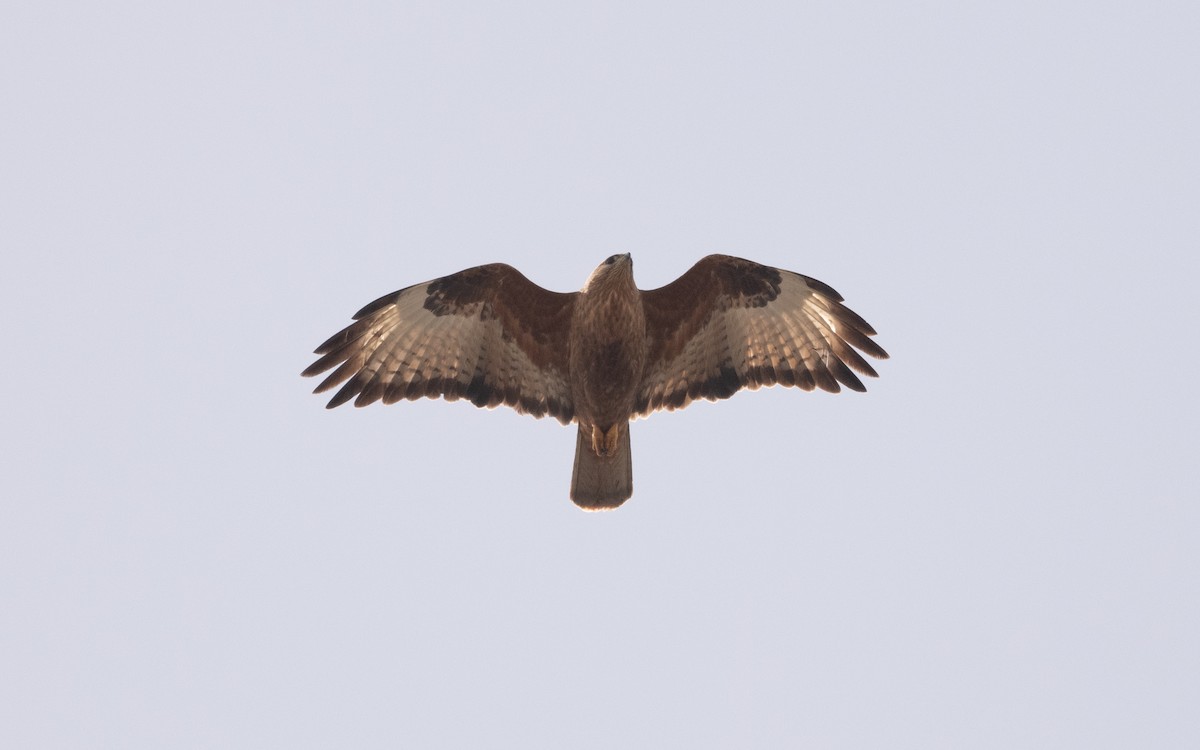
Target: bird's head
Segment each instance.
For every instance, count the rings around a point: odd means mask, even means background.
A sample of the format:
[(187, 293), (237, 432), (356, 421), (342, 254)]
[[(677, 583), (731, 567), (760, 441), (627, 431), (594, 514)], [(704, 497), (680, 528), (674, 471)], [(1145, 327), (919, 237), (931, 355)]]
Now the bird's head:
[(633, 262), (630, 253), (625, 253), (611, 256), (598, 266), (589, 277), (582, 290), (584, 293), (599, 289), (610, 288), (618, 284), (633, 284), (632, 272)]

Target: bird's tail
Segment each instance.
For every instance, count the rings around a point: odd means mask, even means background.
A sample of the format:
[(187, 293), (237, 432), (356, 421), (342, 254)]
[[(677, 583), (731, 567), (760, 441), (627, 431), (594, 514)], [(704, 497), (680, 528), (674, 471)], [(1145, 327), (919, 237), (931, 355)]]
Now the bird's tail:
[(600, 456), (593, 450), (592, 427), (580, 425), (577, 434), (577, 442), (570, 494), (572, 500), (582, 509), (590, 511), (614, 509), (620, 505), (632, 495), (632, 467), (629, 423), (617, 424), (616, 450), (609, 456)]

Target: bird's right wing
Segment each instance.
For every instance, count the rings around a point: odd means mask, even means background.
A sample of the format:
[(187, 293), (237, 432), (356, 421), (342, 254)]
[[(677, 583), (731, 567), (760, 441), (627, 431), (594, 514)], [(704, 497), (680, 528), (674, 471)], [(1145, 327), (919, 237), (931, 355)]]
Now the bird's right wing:
[(568, 338), (576, 294), (555, 293), (541, 288), (507, 264), (489, 264), (403, 289), (374, 301), (354, 315), (356, 322), (337, 333), (314, 351), (322, 356), (301, 374), (309, 377), (334, 369), (314, 390), (318, 394), (343, 384), (328, 404), (329, 409), (352, 400), (359, 407), (381, 400), (385, 403), (424, 397), (465, 398), (481, 408), (506, 405), (537, 417), (550, 415), (567, 425), (575, 413), (568, 380)]

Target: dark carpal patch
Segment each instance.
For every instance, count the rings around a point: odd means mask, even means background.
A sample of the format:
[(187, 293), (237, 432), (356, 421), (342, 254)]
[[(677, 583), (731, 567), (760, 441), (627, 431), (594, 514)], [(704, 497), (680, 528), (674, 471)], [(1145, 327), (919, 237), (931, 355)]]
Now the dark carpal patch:
[(739, 259), (716, 267), (724, 292), (734, 306), (757, 308), (766, 306), (780, 295), (782, 277), (779, 269), (747, 261)]
[[(435, 315), (440, 316), (474, 311), (494, 290), (489, 281), (496, 275), (496, 271), (488, 265), (465, 270), (430, 282), (426, 288), (427, 298), (423, 306)], [(495, 316), (484, 304), (483, 314), (485, 319)]]

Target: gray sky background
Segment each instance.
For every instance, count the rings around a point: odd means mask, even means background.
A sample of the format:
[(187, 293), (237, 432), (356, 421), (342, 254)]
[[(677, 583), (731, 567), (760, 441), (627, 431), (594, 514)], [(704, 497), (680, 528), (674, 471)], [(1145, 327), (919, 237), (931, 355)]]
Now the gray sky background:
[[(693, 3), (237, 3), (26, 3), (0, 11), (0, 224), (5, 355), (0, 560), (0, 745), (7, 747), (455, 747), (1192, 748), (1200, 745), (1200, 512), (1197, 507), (1196, 252), (1200, 245), (1200, 12), (1193, 3), (754, 3), (702, 8)], [(299, 375), (314, 348), (372, 298), (482, 262), (508, 261), (548, 289), (577, 290), (595, 265), (614, 252), (632, 252), (641, 287), (665, 285), (707, 252), (730, 252), (827, 281), (876, 327), (891, 357), (866, 395), (767, 389), (634, 424), (635, 497), (615, 514), (583, 514), (567, 498), (575, 434), (551, 421), (433, 401), (327, 412)]]

